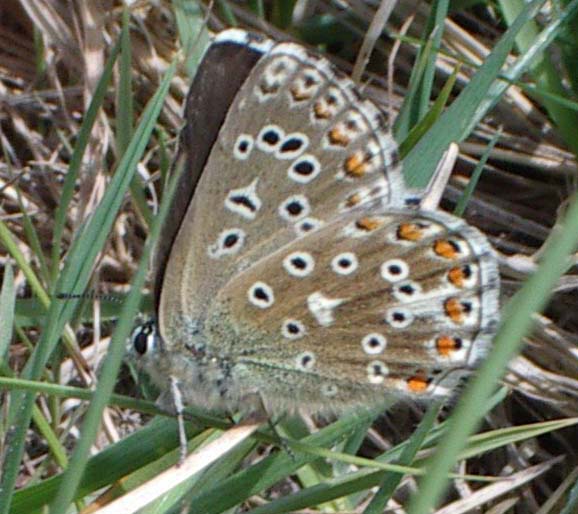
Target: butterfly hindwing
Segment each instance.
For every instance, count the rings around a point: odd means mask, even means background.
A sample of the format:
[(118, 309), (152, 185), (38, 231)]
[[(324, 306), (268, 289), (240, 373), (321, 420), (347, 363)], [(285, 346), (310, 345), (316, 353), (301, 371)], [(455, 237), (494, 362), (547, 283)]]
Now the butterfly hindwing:
[[(254, 343), (239, 349), (238, 360), (258, 374), (264, 370), (269, 377), (280, 371), (285, 376), (311, 374), (318, 382), (313, 394), (319, 396), (319, 389), (323, 383), (332, 382), (332, 394), (343, 403), (347, 398), (339, 398), (340, 390), (357, 390), (361, 399), (372, 391), (377, 395), (422, 396), (445, 395), (458, 378), (470, 370), (486, 355), (498, 318), (498, 275), (494, 253), (483, 234), (459, 219), (443, 213), (400, 211), (392, 210), (386, 213), (366, 213), (337, 219), (313, 234), (279, 249), (230, 281), (218, 294), (217, 301), (224, 309), (220, 316), (234, 319), (239, 331), (239, 340), (252, 339)], [(234, 354), (237, 350), (234, 341), (228, 351)], [(267, 383), (262, 383), (259, 390), (267, 392)], [(308, 394), (293, 386), (300, 396)]]

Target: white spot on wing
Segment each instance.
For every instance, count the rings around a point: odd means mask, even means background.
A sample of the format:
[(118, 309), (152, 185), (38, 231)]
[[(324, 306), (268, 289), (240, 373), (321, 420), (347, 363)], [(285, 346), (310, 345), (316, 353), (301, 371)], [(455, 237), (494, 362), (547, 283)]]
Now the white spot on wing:
[(297, 221), (305, 217), (310, 213), (311, 209), (308, 199), (305, 195), (292, 195), (283, 201), (279, 207), (279, 214), (284, 220), (291, 221)]
[(401, 302), (415, 301), (420, 294), (422, 293), (422, 289), (419, 283), (411, 281), (404, 281), (393, 286), (392, 293), (395, 298)]
[(295, 224), (295, 229), (298, 236), (302, 236), (308, 234), (306, 233), (312, 232), (320, 228), (324, 223), (323, 221), (312, 217), (308, 217), (301, 220)]
[(399, 307), (395, 307), (388, 310), (385, 316), (385, 322), (393, 328), (400, 329), (405, 328), (410, 325), (414, 320), (414, 316), (412, 312), (408, 309), (403, 308)]
[(331, 299), (319, 292), (310, 294), (307, 300), (308, 309), (320, 325), (325, 326), (331, 325), (334, 321), (333, 310), (345, 301), (345, 299)]
[(282, 160), (288, 160), (296, 158), (305, 151), (309, 144), (309, 139), (306, 134), (298, 133), (291, 133), (286, 136), (281, 143), (275, 153), (275, 158)]
[(321, 387), (321, 391), (322, 395), (330, 398), (333, 397), (337, 395), (339, 390), (337, 385), (330, 383), (323, 383)]
[(285, 133), (283, 129), (276, 125), (271, 124), (263, 127), (258, 134), (256, 144), (257, 148), (262, 151), (268, 153), (272, 153), (276, 151), (285, 137)]

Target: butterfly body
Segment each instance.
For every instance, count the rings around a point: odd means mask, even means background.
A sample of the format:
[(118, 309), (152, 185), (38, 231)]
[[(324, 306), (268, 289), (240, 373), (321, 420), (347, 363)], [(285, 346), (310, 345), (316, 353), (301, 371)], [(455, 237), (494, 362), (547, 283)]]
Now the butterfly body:
[[(276, 44), (236, 30), (222, 33), (208, 50), (201, 73), (210, 74), (210, 65), (220, 61), (215, 56), (244, 51), (250, 61), (234, 89), (223, 94), (230, 100), (209, 136), (202, 130), (212, 122), (190, 121), (183, 137), (187, 194), (178, 211), (166, 221), (166, 238), (160, 245), (157, 275), (158, 344), (139, 359), (161, 385), (176, 379), (185, 402), (216, 409), (254, 409), (263, 404), (268, 411), (338, 412), (363, 406), (377, 406), (393, 398), (426, 398), (449, 395), (486, 354), (497, 325), (499, 279), (495, 255), (483, 234), (462, 220), (441, 212), (421, 211), (414, 206), (420, 197), (405, 187), (385, 117), (373, 103), (362, 98), (350, 80), (334, 70), (328, 62), (291, 43)], [(211, 93), (194, 84), (188, 101), (187, 118), (194, 118)], [(187, 147), (198, 138), (210, 138), (210, 149), (200, 150)]]

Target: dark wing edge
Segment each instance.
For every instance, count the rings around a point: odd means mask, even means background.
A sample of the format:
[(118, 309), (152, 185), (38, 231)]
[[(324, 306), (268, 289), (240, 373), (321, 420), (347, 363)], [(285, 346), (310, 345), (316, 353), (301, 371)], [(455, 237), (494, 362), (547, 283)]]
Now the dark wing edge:
[(153, 262), (154, 278), (153, 291), (156, 312), (158, 308), (165, 267), (174, 241), (214, 143), (235, 96), (257, 62), (273, 45), (272, 41), (263, 37), (237, 29), (232, 29), (220, 33), (207, 48), (190, 88), (186, 101), (184, 114), (185, 124), (180, 136), (178, 151), (173, 167), (173, 171), (178, 168), (177, 163), (184, 161), (184, 165), (178, 181), (176, 190), (156, 248)]

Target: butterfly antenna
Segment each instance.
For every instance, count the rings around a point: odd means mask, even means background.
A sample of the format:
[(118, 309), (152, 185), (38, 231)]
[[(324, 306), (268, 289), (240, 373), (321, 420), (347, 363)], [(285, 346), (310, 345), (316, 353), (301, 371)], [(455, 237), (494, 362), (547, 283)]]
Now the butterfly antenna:
[(108, 301), (121, 304), (122, 300), (117, 296), (110, 294), (103, 294), (92, 292), (86, 292), (84, 293), (56, 293), (55, 298), (59, 300), (65, 300), (78, 299), (93, 300)]

